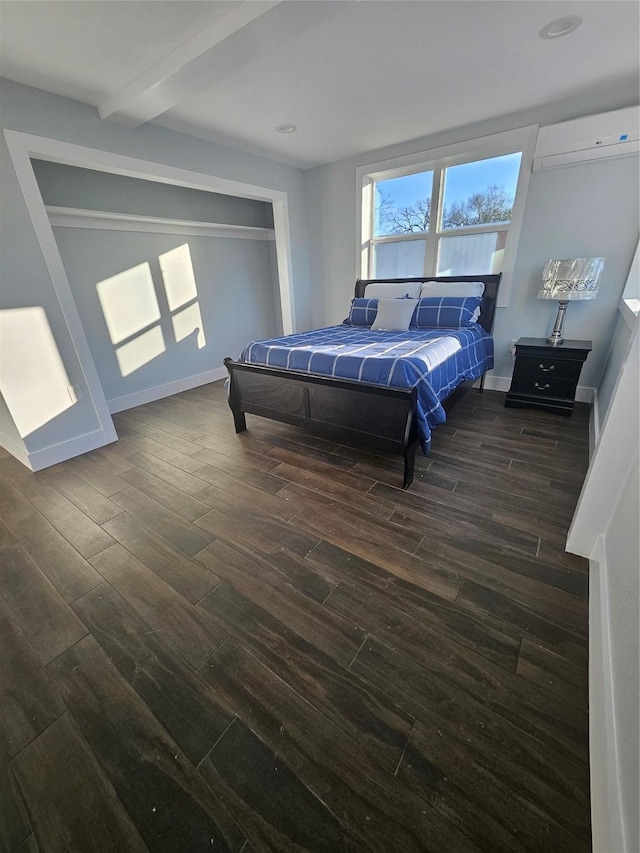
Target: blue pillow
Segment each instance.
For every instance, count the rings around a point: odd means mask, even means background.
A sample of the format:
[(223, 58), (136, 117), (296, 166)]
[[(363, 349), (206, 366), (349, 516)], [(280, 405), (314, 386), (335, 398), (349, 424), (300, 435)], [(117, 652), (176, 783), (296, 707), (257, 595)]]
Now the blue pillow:
[(343, 322), (343, 324), (354, 326), (371, 326), (377, 317), (378, 298), (353, 298), (349, 315)]
[(481, 297), (427, 297), (419, 300), (412, 319), (411, 328), (459, 328), (472, 325), (474, 316), (482, 301)]

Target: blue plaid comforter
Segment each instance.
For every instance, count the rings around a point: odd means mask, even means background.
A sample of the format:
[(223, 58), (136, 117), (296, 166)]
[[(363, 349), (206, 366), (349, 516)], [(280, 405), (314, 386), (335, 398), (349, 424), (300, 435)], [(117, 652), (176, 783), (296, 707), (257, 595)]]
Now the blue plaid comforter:
[(349, 379), (398, 388), (417, 388), (417, 421), (422, 448), (426, 454), (430, 448), (432, 428), (447, 419), (441, 403), (462, 381), (476, 379), (493, 366), (493, 339), (478, 324), (458, 329), (437, 329), (390, 332), (370, 331), (367, 327), (337, 326), (250, 343), (240, 357), (239, 361), (331, 377)]

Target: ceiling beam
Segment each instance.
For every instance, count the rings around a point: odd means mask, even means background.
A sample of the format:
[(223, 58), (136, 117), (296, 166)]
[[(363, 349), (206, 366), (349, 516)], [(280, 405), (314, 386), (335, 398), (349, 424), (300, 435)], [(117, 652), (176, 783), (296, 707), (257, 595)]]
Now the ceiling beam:
[(244, 0), (192, 38), (185, 42), (98, 107), (100, 117), (137, 127), (166, 112), (204, 89), (210, 88), (245, 66), (278, 51), (286, 50), (292, 40), (358, 4), (362, 0), (315, 0), (309, 2), (262, 0)]
[(132, 126), (140, 126), (173, 106), (189, 94), (177, 78), (184, 75), (189, 66), (234, 34), (278, 5), (281, 0), (243, 0), (221, 17), (186, 41), (97, 107), (101, 119), (107, 118)]

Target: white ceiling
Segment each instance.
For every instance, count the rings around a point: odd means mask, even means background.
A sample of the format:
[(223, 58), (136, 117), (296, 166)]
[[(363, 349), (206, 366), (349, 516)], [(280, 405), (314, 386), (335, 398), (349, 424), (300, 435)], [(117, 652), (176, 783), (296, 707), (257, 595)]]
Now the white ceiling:
[[(567, 2), (552, 0), (318, 0), (173, 1), (169, 0), (0, 0), (0, 74), (10, 79), (96, 106), (104, 120), (137, 126), (149, 122), (304, 167), (330, 162), (395, 143), (576, 96), (623, 80), (636, 79), (639, 73), (639, 3), (622, 0)], [(583, 26), (564, 38), (544, 41), (537, 35), (545, 23), (574, 13), (583, 16)], [(298, 132), (286, 135), (275, 133), (276, 125), (296, 123)]]

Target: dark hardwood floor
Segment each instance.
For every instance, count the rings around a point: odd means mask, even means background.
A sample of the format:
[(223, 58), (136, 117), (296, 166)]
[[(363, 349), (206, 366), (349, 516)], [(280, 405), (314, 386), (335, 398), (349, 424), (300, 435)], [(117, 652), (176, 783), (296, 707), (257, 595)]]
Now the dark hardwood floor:
[(435, 434), (431, 456), (418, 458), (414, 485), (402, 492), (400, 460), (329, 443), (291, 428), (249, 416), (249, 431), (236, 437), (220, 382), (115, 415), (119, 442), (34, 475), (6, 453), (0, 460), (0, 846), (2, 850), (71, 853), (141, 851), (350, 851), (462, 853), (578, 853), (590, 850), (587, 679), (587, 562), (564, 552), (564, 541), (588, 462), (588, 410), (579, 404), (570, 420), (533, 409), (505, 409), (502, 393), (468, 394)]

